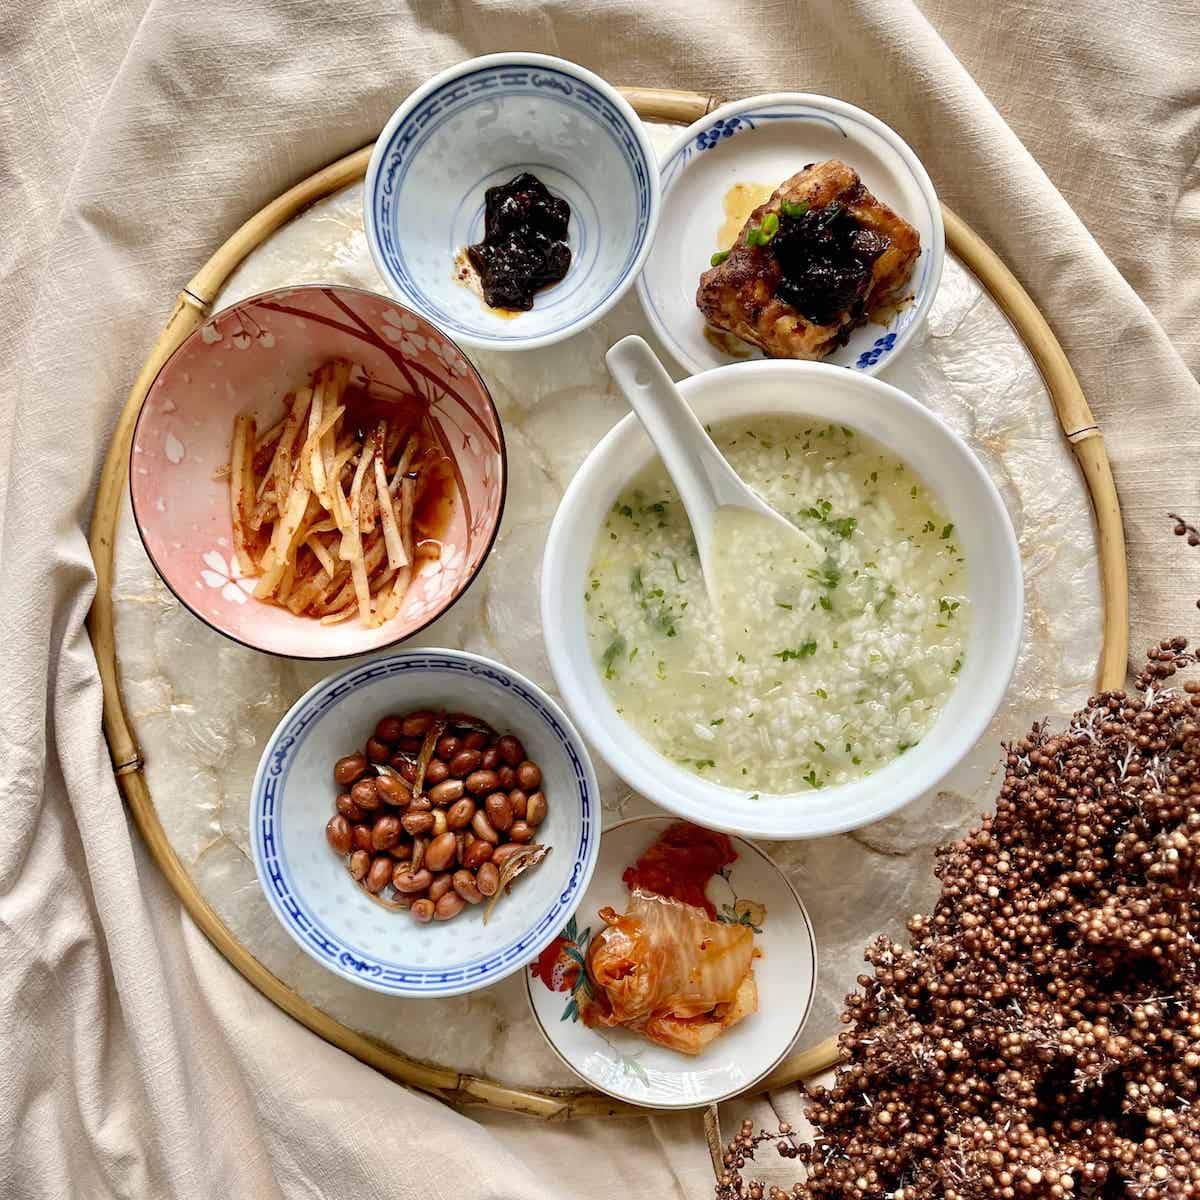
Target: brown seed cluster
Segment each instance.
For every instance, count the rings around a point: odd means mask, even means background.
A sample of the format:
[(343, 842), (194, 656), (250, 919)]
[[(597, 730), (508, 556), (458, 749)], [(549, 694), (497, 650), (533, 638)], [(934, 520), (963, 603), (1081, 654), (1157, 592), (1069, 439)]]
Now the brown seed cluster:
[(744, 1130), (730, 1146), (717, 1197), (795, 1196), (803, 1200), (1061, 1200), (1131, 1196), (1143, 1200), (1198, 1200), (1200, 1190), (1200, 683), (1171, 690), (1167, 679), (1192, 660), (1180, 638), (1155, 646), (1133, 692), (1095, 696), (1061, 734), (1038, 726), (1007, 750), (1004, 782), (994, 812), (960, 841), (940, 850), (937, 871), (943, 891), (931, 915), (911, 918), (908, 946), (881, 938), (866, 953), (873, 970), (846, 1001), (843, 1059), (832, 1088), (812, 1088), (808, 1116), (818, 1132), (811, 1146), (780, 1142), (784, 1153), (805, 1163), (808, 1177), (789, 1192), (742, 1179), (739, 1169), (772, 1134)]

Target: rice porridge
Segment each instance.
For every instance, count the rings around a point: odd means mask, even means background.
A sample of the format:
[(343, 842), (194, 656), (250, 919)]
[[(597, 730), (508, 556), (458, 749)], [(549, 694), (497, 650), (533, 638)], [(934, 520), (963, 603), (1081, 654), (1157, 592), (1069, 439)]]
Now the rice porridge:
[(871, 773), (917, 743), (933, 725), (961, 669), (969, 617), (964, 560), (949, 522), (921, 478), (907, 465), (861, 434), (801, 417), (762, 416), (722, 422), (709, 429), (715, 443), (741, 477), (800, 532), (735, 508), (719, 512), (714, 543), (716, 611), (710, 602), (686, 514), (661, 462), (656, 459), (620, 497), (603, 523), (590, 564), (585, 598), (591, 650), (618, 712), (663, 755), (715, 782), (754, 792), (792, 792), (847, 782)]

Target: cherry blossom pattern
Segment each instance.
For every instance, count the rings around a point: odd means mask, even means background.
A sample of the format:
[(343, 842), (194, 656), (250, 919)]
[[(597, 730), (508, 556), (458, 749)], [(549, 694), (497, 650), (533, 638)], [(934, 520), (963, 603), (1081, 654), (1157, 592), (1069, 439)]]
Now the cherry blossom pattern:
[(201, 557), (206, 566), (201, 572), (201, 579), (207, 587), (220, 591), (221, 597), (227, 601), (241, 605), (245, 603), (247, 595), (253, 591), (256, 581), (252, 578), (244, 578), (235, 557), (231, 556), (228, 562), (217, 550), (209, 550)]
[(468, 370), (466, 360), (460, 352), (453, 346), (435, 339), (429, 339), (428, 348), (449, 376), (466, 377)]
[(464, 562), (464, 555), (462, 549), (451, 544), (445, 544), (439, 557), (435, 559), (426, 559), (420, 570), (421, 577), (429, 581), (428, 586), (430, 591), (441, 589), (447, 581), (456, 581)]
[(420, 327), (418, 320), (409, 313), (401, 313), (393, 309), (385, 309), (382, 315), (383, 323), (381, 331), (386, 338), (400, 347), (402, 351), (415, 355), (423, 353), (428, 344), (425, 336), (417, 332)]

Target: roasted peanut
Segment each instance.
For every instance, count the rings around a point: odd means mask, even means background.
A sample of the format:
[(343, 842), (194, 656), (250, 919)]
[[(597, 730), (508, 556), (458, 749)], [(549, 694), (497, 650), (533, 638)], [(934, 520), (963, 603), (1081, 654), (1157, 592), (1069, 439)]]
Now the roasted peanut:
[(529, 826), (534, 827), (540, 825), (547, 815), (548, 807), (544, 793), (540, 790), (529, 795), (524, 820)]
[(381, 719), (377, 724), (374, 735), (376, 739), (389, 743), (395, 743), (403, 736), (402, 721), (392, 714)]
[(376, 793), (385, 804), (395, 807), (407, 804), (411, 797), (411, 791), (398, 780), (391, 776), (385, 775), (375, 780)]
[(410, 909), (411, 914), (415, 920), (421, 923), (427, 923), (431, 921), (434, 915), (435, 906), (433, 901), (427, 898), (420, 898), (413, 902)]
[(388, 855), (382, 855), (373, 859), (363, 882), (368, 891), (374, 894), (382, 890), (392, 878), (393, 868), (393, 861)]
[(496, 789), (498, 785), (498, 777), (497, 772), (490, 770), (477, 770), (468, 775), (464, 782), (467, 791), (477, 795), (483, 795)]
[(398, 861), (406, 861), (411, 860), (413, 852), (413, 843), (405, 839), (401, 839), (390, 851), (392, 857)]
[(414, 736), (415, 737), (401, 737), (397, 743), (397, 750), (408, 754), (411, 756), (416, 756), (422, 748), (423, 738)]
[(525, 821), (515, 821), (508, 832), (508, 836), (512, 842), (520, 844), (528, 843), (533, 839), (534, 833), (534, 829)]
[(483, 894), (477, 886), (474, 872), (464, 868), (454, 872), (452, 879), (453, 888), (464, 900), (471, 904), (478, 904), (483, 898)]
[(349, 872), (356, 881), (360, 881), (366, 876), (371, 864), (371, 855), (367, 850), (357, 849), (350, 857), (348, 865)]
[(495, 894), (499, 887), (499, 870), (495, 863), (490, 860), (480, 865), (477, 870), (475, 880), (477, 888), (484, 897), (489, 897)]
[(481, 750), (487, 746), (489, 739), (487, 734), (478, 730), (474, 730), (467, 733), (462, 740), (462, 744), (467, 748), (477, 750)]
[(508, 796), (513, 813), (515, 819), (524, 820), (526, 815), (528, 799), (527, 793), (523, 789), (515, 788), (508, 792)]
[(326, 826), (326, 836), (329, 843), (336, 852), (343, 855), (349, 853), (352, 845), (353, 836), (351, 824), (344, 815), (339, 813), (331, 817)]
[(499, 789), (507, 791), (512, 790), (517, 784), (516, 772), (514, 768), (506, 764), (500, 767), (497, 772), (499, 783)]
[(503, 866), (505, 862), (520, 850), (522, 849), (521, 844), (514, 842), (510, 842), (496, 848), (491, 856), (491, 860), (498, 868)]
[(382, 802), (378, 794), (375, 778), (361, 778), (351, 788), (351, 796), (355, 803), (362, 809), (369, 812), (379, 808)]
[(541, 770), (533, 761), (525, 760), (516, 768), (518, 784), (527, 791), (537, 790), (541, 782)]
[(476, 870), (482, 865), (493, 857), (494, 852), (491, 844), (485, 841), (477, 839), (470, 845), (465, 848), (462, 856), (461, 865), (469, 870)]
[(513, 735), (504, 735), (497, 741), (497, 749), (504, 762), (511, 767), (515, 768), (525, 761), (525, 753), (524, 748), (520, 741)]
[(372, 851), (371, 829), (370, 825), (364, 823), (354, 825), (352, 832), (353, 845), (357, 849), (368, 851)]
[(353, 754), (337, 760), (334, 767), (334, 781), (340, 785), (346, 786), (351, 784), (361, 776), (367, 767), (367, 759), (361, 754)]
[(433, 880), (428, 889), (428, 899), (435, 903), (445, 894), (452, 889), (452, 875), (447, 871), (434, 876)]
[(412, 841), (411, 864), (411, 868), (413, 872), (419, 871), (423, 867), (425, 854), (428, 843), (428, 838), (421, 836), (415, 836)]
[(449, 777), (449, 769), (446, 763), (438, 758), (433, 758), (427, 766), (425, 776), (425, 786), (429, 787), (441, 783)]
[(386, 743), (376, 738), (369, 738), (365, 748), (367, 760), (372, 763), (384, 763), (388, 761), (392, 753), (390, 746)]
[(364, 818), (364, 812), (353, 800), (349, 793), (343, 793), (336, 798), (336, 810), (350, 822), (361, 822)]
[(431, 833), (434, 838), (444, 835), (448, 830), (448, 825), (445, 810), (440, 808), (434, 810), (432, 814), (434, 822)]
[(494, 746), (486, 749), (482, 752), (481, 759), (479, 764), (483, 769), (492, 770), (497, 770), (501, 764), (501, 759), (499, 751)]
[(486, 814), (493, 827), (500, 832), (507, 832), (514, 820), (514, 810), (509, 798), (504, 792), (497, 791), (487, 796), (485, 803)]
[(495, 846), (499, 841), (499, 835), (483, 811), (477, 811), (472, 821), (471, 827), (476, 836), (483, 841)]
[(429, 869), (435, 872), (443, 871), (448, 867), (455, 857), (456, 851), (456, 841), (454, 833), (448, 831), (436, 837), (431, 841), (426, 852), (425, 862)]
[(430, 788), (428, 792), (429, 799), (435, 804), (442, 805), (453, 803), (463, 796), (464, 790), (464, 782), (459, 779), (446, 779)]
[(392, 757), (389, 764), (410, 784), (415, 781), (417, 770), (415, 761), (408, 756), (399, 754)]
[(437, 743), (435, 752), (439, 758), (449, 762), (462, 746), (460, 739), (452, 734), (442, 735)]
[(372, 848), (378, 851), (389, 850), (400, 840), (401, 832), (401, 826), (399, 818), (392, 814), (385, 814), (377, 819), (372, 828)]
[(397, 892), (407, 895), (423, 893), (429, 888), (433, 881), (433, 874), (425, 868), (414, 870), (410, 863), (400, 863), (395, 865), (391, 875), (392, 885)]
[(446, 812), (447, 825), (452, 830), (460, 830), (469, 825), (475, 812), (475, 802), (469, 797), (464, 796), (450, 805)]
[(442, 921), (451, 919), (459, 914), (465, 906), (465, 901), (453, 890), (449, 890), (436, 902), (434, 916), (436, 920)]
[(432, 712), (424, 710), (408, 714), (402, 719), (401, 726), (402, 736), (419, 738), (424, 736), (429, 729), (433, 722), (434, 716)]
[(463, 749), (458, 751), (449, 762), (449, 773), (453, 776), (460, 778), (464, 777), (479, 768), (482, 756), (478, 750), (470, 749)]
[(429, 812), (434, 805), (428, 796), (414, 796), (407, 807), (407, 811), (414, 812)]
[(401, 818), (401, 823), (404, 830), (412, 836), (418, 836), (430, 832), (434, 824), (433, 813), (426, 811), (414, 811), (410, 808)]
[(461, 831), (457, 831), (454, 836), (456, 845), (455, 858), (456, 865), (462, 865), (464, 855), (466, 847), (466, 839), (468, 835)]

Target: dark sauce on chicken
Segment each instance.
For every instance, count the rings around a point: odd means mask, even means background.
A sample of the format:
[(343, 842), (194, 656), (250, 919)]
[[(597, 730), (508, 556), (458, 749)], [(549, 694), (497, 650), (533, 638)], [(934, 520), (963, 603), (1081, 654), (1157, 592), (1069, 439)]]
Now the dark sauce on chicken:
[(485, 196), (485, 240), (467, 247), (467, 256), (480, 278), (485, 301), (490, 307), (523, 310), (532, 309), (535, 291), (562, 280), (570, 266), (571, 252), (566, 242), (571, 209), (566, 201), (552, 195), (537, 177), (525, 171), (504, 184), (487, 189)]
[(873, 265), (891, 243), (887, 236), (861, 226), (848, 209), (836, 202), (821, 208), (809, 209), (799, 216), (780, 215), (778, 232), (768, 243), (782, 274), (775, 288), (775, 296), (817, 325), (832, 325), (850, 317), (843, 332), (847, 333), (866, 316), (866, 302), (871, 286)]

